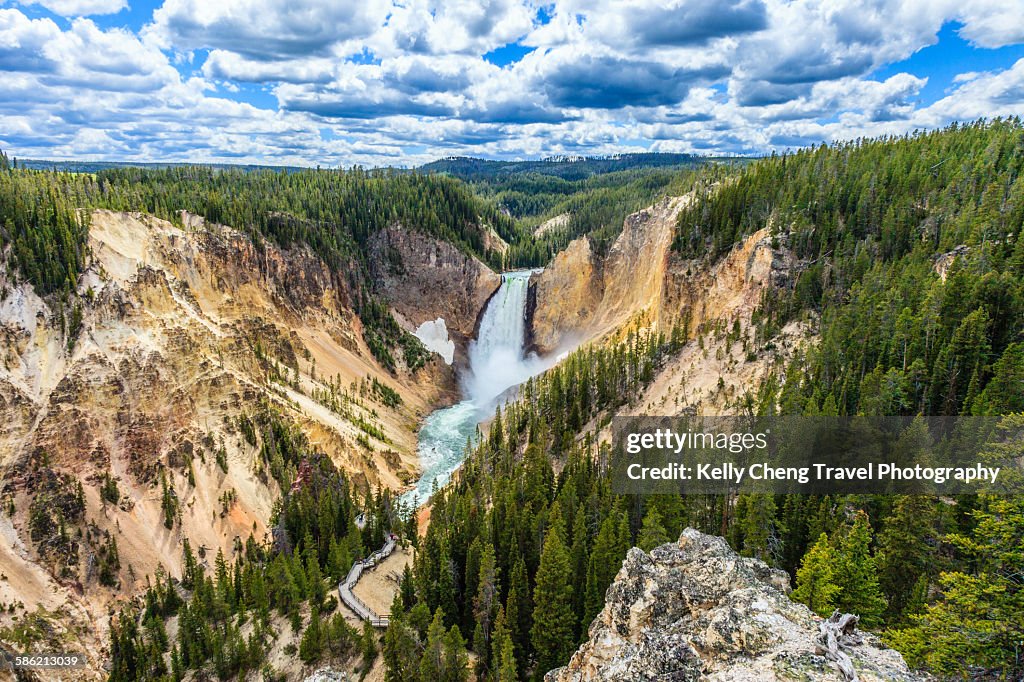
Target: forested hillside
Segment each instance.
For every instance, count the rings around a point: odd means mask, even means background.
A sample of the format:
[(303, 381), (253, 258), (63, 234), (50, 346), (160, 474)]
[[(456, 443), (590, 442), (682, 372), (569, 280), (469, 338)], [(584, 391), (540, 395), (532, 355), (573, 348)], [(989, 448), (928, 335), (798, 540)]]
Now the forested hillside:
[(722, 159), (686, 154), (656, 153), (638, 153), (605, 157), (553, 158), (536, 161), (499, 161), (459, 157), (441, 160), (422, 166), (420, 170), (457, 177), (469, 183), (477, 195), (491, 200), (514, 220), (524, 235), (532, 234), (535, 239), (520, 239), (512, 245), (506, 259), (509, 266), (527, 267), (545, 263), (575, 238), (588, 234), (597, 252), (603, 251), (619, 233), (626, 216), (651, 204), (661, 196), (678, 196), (688, 191), (694, 169), (702, 168), (705, 179), (748, 162), (748, 159)]
[(443, 159), (423, 165), (418, 170), (429, 173), (443, 173), (472, 182), (498, 181), (518, 175), (540, 175), (554, 177), (569, 181), (575, 181), (598, 175), (645, 168), (695, 166), (707, 161), (706, 157), (689, 154), (657, 153), (633, 153), (602, 157), (554, 157), (532, 161), (502, 161), (463, 157), (455, 157)]
[[(637, 154), (608, 158), (506, 162), (467, 159), (441, 160), (411, 172), (397, 169), (370, 171), (215, 166), (47, 163), (1, 160), (0, 169), (6, 170), (0, 203), (5, 229), (0, 238), (15, 244), (16, 264), (43, 294), (69, 288), (83, 265), (86, 216), (76, 209), (102, 208), (146, 212), (176, 222), (183, 210), (282, 244), (306, 243), (332, 266), (361, 262), (369, 236), (386, 226), (401, 224), (444, 239), (496, 268), (541, 266), (573, 239), (588, 233), (599, 250), (618, 234), (624, 217), (666, 194), (680, 194), (688, 189), (689, 176), (680, 171), (706, 166), (711, 160), (684, 154)], [(507, 255), (488, 248), (482, 228), (489, 225), (511, 247)], [(533, 234), (544, 220), (564, 215), (564, 220), (545, 234)]]
[[(471, 185), (476, 193), (491, 200), (514, 219), (521, 232), (534, 235), (534, 239), (521, 240), (510, 249), (508, 260), (512, 265), (525, 266), (546, 262), (575, 238), (588, 234), (597, 252), (603, 252), (620, 232), (625, 217), (651, 204), (659, 197), (681, 195), (688, 192), (698, 163), (694, 163), (672, 168), (638, 168), (570, 180), (538, 173), (524, 173), (476, 181)], [(702, 172), (705, 177), (726, 173), (728, 166), (706, 166)]]
[(790, 318), (810, 311), (821, 317), (821, 346), (809, 359), (798, 400), (833, 400), (842, 414), (997, 414), (1024, 409), (1020, 390), (1024, 311), (1024, 239), (1020, 239), (1024, 216), (1024, 133), (1018, 120), (966, 125), (905, 138), (860, 141), (768, 159), (752, 166), (735, 181), (709, 191), (680, 216), (674, 247), (682, 254), (721, 253), (743, 235), (771, 222), (806, 265), (792, 288), (763, 303), (761, 320), (769, 332)]
[[(954, 678), (1018, 679), (1024, 672), (1020, 649), (1024, 603), (1024, 500), (986, 496), (941, 499), (919, 496), (664, 496), (640, 498), (614, 495), (596, 462), (598, 448), (588, 431), (629, 398), (684, 344), (681, 329), (669, 335), (633, 336), (605, 349), (586, 348), (523, 388), (520, 398), (499, 415), (470, 456), (458, 481), (434, 498), (430, 527), (417, 555), (414, 592), (403, 593), (385, 639), (384, 652), (392, 680), (461, 679), (456, 657), (432, 656), (446, 628), (455, 628), (477, 655), (478, 669), (493, 680), (541, 679), (546, 671), (565, 662), (583, 637), (625, 552), (633, 544), (647, 549), (677, 536), (686, 525), (726, 536), (736, 549), (788, 571), (797, 585), (793, 596), (824, 615), (836, 608), (860, 614), (864, 626), (880, 632), (915, 665)], [(897, 139), (866, 140), (757, 161), (731, 179), (697, 178), (698, 198), (680, 217), (674, 246), (681, 258), (718, 258), (743, 236), (769, 224), (779, 245), (796, 251), (801, 267), (788, 285), (766, 296), (755, 316), (759, 348), (767, 348), (784, 322), (800, 318), (814, 330), (818, 343), (760, 386), (749, 386), (748, 408), (763, 414), (994, 414), (1010, 414), (1024, 409), (1024, 178), (1024, 129), (1018, 120), (971, 124)], [(1020, 415), (1006, 418), (1008, 428), (1024, 427)]]

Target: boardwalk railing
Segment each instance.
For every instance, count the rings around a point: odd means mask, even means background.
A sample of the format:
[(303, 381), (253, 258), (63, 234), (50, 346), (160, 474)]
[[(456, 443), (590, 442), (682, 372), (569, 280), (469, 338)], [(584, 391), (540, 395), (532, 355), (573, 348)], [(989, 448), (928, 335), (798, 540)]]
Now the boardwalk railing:
[(364, 559), (355, 561), (344, 580), (339, 583), (338, 590), (341, 601), (363, 620), (370, 622), (373, 627), (386, 628), (389, 622), (388, 614), (378, 615), (352, 591), (364, 570), (373, 568), (389, 556), (394, 551), (396, 544), (395, 536), (389, 536), (384, 546)]

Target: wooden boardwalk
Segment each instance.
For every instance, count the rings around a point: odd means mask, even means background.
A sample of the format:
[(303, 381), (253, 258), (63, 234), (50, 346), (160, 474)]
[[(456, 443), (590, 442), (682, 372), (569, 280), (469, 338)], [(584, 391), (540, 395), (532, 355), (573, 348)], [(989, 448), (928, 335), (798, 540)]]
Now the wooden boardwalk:
[(396, 540), (394, 534), (389, 536), (383, 547), (373, 553), (364, 559), (355, 561), (347, 575), (338, 585), (339, 598), (350, 610), (363, 620), (378, 628), (387, 628), (389, 621), (389, 614), (377, 614), (354, 593), (353, 589), (364, 571), (374, 567), (388, 557), (395, 550)]

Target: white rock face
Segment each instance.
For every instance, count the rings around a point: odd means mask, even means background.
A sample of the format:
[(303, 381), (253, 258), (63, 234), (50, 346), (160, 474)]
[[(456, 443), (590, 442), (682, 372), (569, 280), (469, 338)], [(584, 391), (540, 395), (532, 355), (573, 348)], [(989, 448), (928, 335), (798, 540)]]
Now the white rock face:
[(450, 339), (444, 318), (440, 317), (435, 320), (423, 322), (415, 331), (414, 335), (425, 345), (427, 349), (442, 356), (447, 365), (451, 365), (454, 359), (455, 343)]
[(305, 678), (304, 682), (348, 682), (350, 678), (348, 673), (336, 671), (328, 668), (324, 668), (318, 670)]

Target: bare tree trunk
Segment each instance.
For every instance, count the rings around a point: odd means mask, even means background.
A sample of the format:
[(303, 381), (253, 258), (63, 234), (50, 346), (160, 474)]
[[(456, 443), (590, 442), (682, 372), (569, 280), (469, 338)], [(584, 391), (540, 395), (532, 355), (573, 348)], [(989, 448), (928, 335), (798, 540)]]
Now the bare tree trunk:
[(820, 623), (817, 651), (818, 654), (835, 663), (837, 668), (846, 680), (853, 682), (858, 680), (851, 658), (842, 649), (847, 647), (862, 644), (862, 639), (855, 629), (859, 621), (859, 616), (851, 614), (842, 614), (836, 609), (831, 616)]

